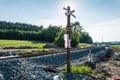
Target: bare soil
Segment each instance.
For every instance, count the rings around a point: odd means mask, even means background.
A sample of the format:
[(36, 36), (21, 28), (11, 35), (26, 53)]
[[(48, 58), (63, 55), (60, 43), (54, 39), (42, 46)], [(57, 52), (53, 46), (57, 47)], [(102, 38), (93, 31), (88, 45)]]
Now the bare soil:
[[(104, 80), (120, 80), (120, 55), (115, 56), (114, 54), (113, 58), (112, 56), (108, 61), (99, 63), (97, 69), (96, 67), (97, 74), (100, 73), (104, 73), (104, 77), (107, 78)], [(98, 77), (98, 76), (97, 75), (97, 77)]]

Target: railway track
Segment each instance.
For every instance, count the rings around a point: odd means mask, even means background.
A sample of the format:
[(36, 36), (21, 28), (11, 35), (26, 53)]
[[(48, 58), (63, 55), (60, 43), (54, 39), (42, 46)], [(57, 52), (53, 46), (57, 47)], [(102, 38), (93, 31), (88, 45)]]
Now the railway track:
[[(59, 73), (48, 72), (50, 71), (46, 71), (43, 69), (55, 71), (65, 69), (66, 61), (66, 53), (64, 52), (62, 53), (55, 53), (55, 54), (53, 53), (45, 55), (38, 54), (32, 55), (13, 56), (9, 56), (7, 59), (7, 57), (0, 60), (0, 75), (2, 75), (2, 77), (0, 76), (2, 79), (0, 80), (10, 80), (8, 79), (12, 80), (15, 79), (22, 80), (22, 79), (26, 80), (30, 79), (28, 80), (53, 80), (53, 76), (58, 74)], [(83, 49), (79, 50), (71, 51), (71, 60), (74, 64), (75, 65), (80, 64), (78, 63), (83, 63), (81, 62), (87, 60), (88, 56), (88, 55), (90, 52), (90, 50), (92, 50), (91, 53), (98, 53), (102, 51), (105, 51), (104, 47), (98, 47), (96, 48)]]
[[(40, 56), (52, 54), (56, 54), (56, 52), (46, 52), (48, 53), (44, 52), (40, 52), (42, 53), (33, 54), (29, 54), (25, 55), (27, 54), (23, 55), (11, 55), (5, 56), (2, 54), (4, 56), (0, 56), (0, 60), (4, 59), (8, 59), (21, 58), (26, 58)], [(102, 48), (100, 47), (95, 48), (97, 47), (89, 47), (89, 48), (75, 49), (71, 49), (71, 53), (76, 52), (86, 51), (89, 50), (93, 50), (93, 53), (96, 53), (97, 52), (96, 49)], [(38, 50), (36, 49), (1, 49), (0, 51), (0, 55), (1, 53), (12, 52), (10, 53), (15, 52), (23, 51), (32, 50)], [(57, 52), (60, 53), (67, 53), (65, 52)]]

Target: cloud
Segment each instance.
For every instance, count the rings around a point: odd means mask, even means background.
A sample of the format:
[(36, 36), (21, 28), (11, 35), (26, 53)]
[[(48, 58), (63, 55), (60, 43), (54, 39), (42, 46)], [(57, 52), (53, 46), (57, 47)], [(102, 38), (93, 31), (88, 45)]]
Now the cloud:
[(108, 21), (97, 24), (92, 25), (90, 26), (86, 29), (90, 34), (95, 42), (98, 41), (99, 42), (103, 40), (106, 41), (120, 41), (120, 36), (119, 38), (120, 30), (120, 19), (116, 19), (114, 20)]

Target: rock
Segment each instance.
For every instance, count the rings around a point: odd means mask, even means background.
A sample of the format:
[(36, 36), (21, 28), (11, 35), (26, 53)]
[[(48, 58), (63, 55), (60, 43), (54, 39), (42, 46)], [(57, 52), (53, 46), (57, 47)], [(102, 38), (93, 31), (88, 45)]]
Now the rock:
[(63, 80), (63, 78), (61, 76), (57, 75), (56, 74), (53, 78), (53, 80)]

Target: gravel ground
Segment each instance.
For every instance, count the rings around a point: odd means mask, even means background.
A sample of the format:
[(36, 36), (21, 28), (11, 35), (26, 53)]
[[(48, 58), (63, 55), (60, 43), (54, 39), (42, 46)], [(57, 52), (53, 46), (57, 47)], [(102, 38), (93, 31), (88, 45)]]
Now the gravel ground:
[(102, 66), (104, 67), (100, 70), (102, 70), (106, 71), (109, 75), (110, 76), (106, 76), (106, 80), (119, 79), (120, 80), (120, 52), (119, 55), (115, 56), (114, 56), (106, 62), (103, 62), (99, 64)]
[(53, 79), (49, 79), (54, 75), (55, 75), (55, 73), (49, 72), (44, 71), (42, 67), (41, 63), (37, 63), (30, 61), (32, 60), (26, 59), (12, 59), (8, 60), (0, 61), (0, 80), (51, 80)]
[[(53, 76), (57, 74), (59, 73), (57, 73), (49, 72), (44, 70), (43, 67), (44, 66), (52, 65), (53, 66), (62, 66), (60, 65), (66, 63), (66, 53), (59, 53), (57, 54), (52, 54), (48, 55), (40, 56), (29, 58), (24, 58), (12, 59), (0, 60), (0, 80), (53, 80)], [(71, 54), (71, 60), (75, 60), (83, 57), (88, 55), (89, 54), (89, 50), (83, 50), (81, 51), (76, 52), (78, 51), (76, 51)], [(93, 49), (91, 50), (95, 53), (101, 51), (99, 50), (104, 50), (104, 47), (99, 48)]]

